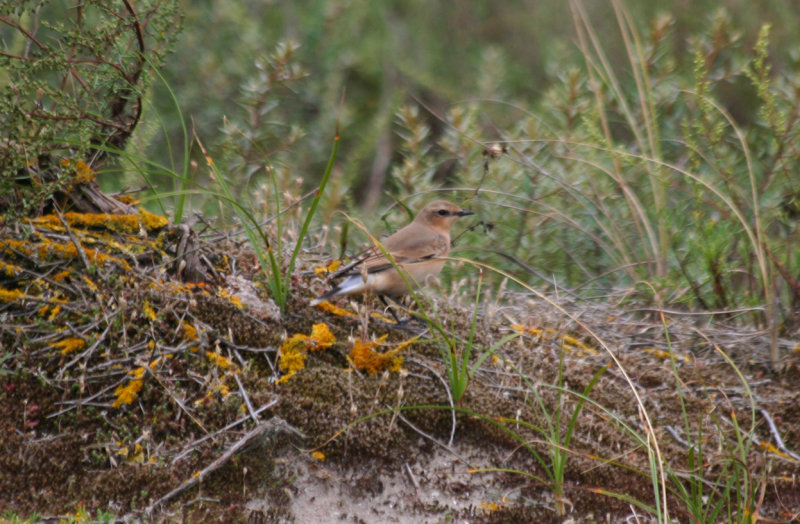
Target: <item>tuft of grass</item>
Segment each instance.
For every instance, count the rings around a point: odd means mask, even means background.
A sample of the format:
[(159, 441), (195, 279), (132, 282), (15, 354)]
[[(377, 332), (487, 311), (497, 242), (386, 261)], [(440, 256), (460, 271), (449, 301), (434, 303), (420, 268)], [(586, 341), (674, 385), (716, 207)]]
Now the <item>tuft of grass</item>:
[[(283, 242), (284, 232), (280, 218), (282, 211), (276, 198), (276, 234), (275, 249), (250, 208), (235, 197), (225, 177), (198, 138), (196, 140), (206, 158), (206, 162), (215, 180), (221, 189), (221, 194), (217, 195), (220, 200), (231, 206), (239, 217), (250, 244), (253, 249), (266, 276), (271, 296), (282, 312), (285, 312), (291, 289), (291, 279), (297, 259), (334, 166), (338, 150), (339, 141), (338, 124), (327, 165), (313, 199), (307, 211), (289, 259), (284, 266), (283, 251)], [(277, 183), (273, 174), (272, 181), (277, 193)], [(271, 174), (275, 169), (270, 169)]]
[[(471, 257), (512, 274), (529, 285), (569, 291), (584, 298), (617, 297), (623, 306), (713, 311), (719, 319), (763, 328), (769, 339), (768, 361), (775, 370), (782, 365), (777, 336), (797, 329), (800, 318), (794, 314), (800, 301), (800, 261), (794, 248), (800, 235), (797, 208), (798, 184), (791, 174), (800, 170), (800, 95), (792, 88), (800, 79), (797, 69), (770, 68), (770, 26), (764, 25), (752, 47), (743, 42), (731, 16), (721, 9), (708, 17), (705, 32), (691, 41), (691, 53), (675, 54), (672, 16), (660, 14), (649, 27), (636, 24), (623, 1), (611, 1), (617, 27), (616, 35), (600, 35), (585, 1), (569, 2), (582, 62), (558, 66), (558, 80), (533, 107), (517, 100), (471, 99), (438, 114), (444, 127), (433, 148), (424, 148), (427, 129), (404, 108), (398, 116), (403, 165), (413, 165), (423, 174), (447, 161), (460, 166), (447, 190), (471, 201), (494, 227), (482, 236), (473, 231), (466, 237)], [(440, 191), (438, 179), (404, 173), (393, 195), (397, 199)], [(619, 39), (623, 54), (610, 55), (611, 37)], [(498, 284), (499, 275), (486, 275), (487, 285)], [(501, 127), (509, 112), (514, 114), (513, 124)], [(503, 145), (502, 154), (482, 154)]]

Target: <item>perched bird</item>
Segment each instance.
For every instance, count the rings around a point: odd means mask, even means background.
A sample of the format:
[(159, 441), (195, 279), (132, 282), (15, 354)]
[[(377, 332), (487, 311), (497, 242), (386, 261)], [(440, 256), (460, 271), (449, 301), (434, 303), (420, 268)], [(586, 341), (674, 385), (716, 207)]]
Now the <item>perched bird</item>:
[[(424, 285), (429, 279), (439, 274), (450, 250), (450, 231), (455, 221), (460, 217), (475, 214), (447, 201), (437, 200), (425, 206), (410, 224), (383, 240), (381, 244), (386, 252), (390, 253), (395, 262), (403, 271), (409, 284), (414, 288)], [(382, 296), (398, 297), (408, 293), (408, 285), (378, 246), (374, 246), (353, 262), (336, 272), (331, 278), (346, 277), (336, 287), (311, 302), (312, 307), (334, 296), (356, 294), (370, 291)]]

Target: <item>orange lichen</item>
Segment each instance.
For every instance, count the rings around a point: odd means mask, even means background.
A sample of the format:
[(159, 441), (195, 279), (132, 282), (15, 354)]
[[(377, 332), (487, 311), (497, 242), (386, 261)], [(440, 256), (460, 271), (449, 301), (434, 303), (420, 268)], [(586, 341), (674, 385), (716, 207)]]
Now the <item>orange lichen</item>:
[(320, 451), (315, 451), (311, 453), (312, 458), (313, 458), (319, 461), (325, 461), (326, 457), (324, 453)]
[(145, 367), (140, 367), (128, 373), (134, 377), (129, 381), (127, 385), (121, 385), (116, 388), (114, 393), (118, 397), (112, 405), (114, 408), (118, 408), (124, 404), (128, 405), (131, 404), (143, 387), (143, 379), (145, 371)]
[(59, 349), (62, 355), (66, 355), (76, 351), (80, 351), (86, 347), (86, 342), (84, 339), (76, 337), (68, 337), (51, 345), (52, 348)]
[(311, 335), (297, 334), (288, 339), (282, 344), (279, 357), (279, 368), (285, 373), (278, 381), (278, 383), (287, 383), (293, 375), (305, 367), (305, 362), (308, 351), (317, 351), (328, 348), (335, 343), (335, 337), (331, 332), (328, 326), (323, 323), (318, 323), (313, 326)]
[(357, 315), (351, 312), (337, 306), (327, 301), (324, 301), (317, 304), (316, 307), (334, 315), (339, 316), (347, 316), (355, 318)]
[(56, 282), (60, 282), (71, 276), (70, 272), (66, 270), (63, 270), (53, 275), (52, 279)]
[(397, 322), (395, 319), (387, 317), (384, 315), (376, 311), (372, 311), (370, 314), (371, 317), (376, 319), (386, 324), (396, 324)]
[[(483, 511), (488, 514), (499, 510), (509, 503), (510, 499), (506, 496), (502, 496), (498, 501), (482, 501), (479, 507)], [(470, 474), (471, 473), (481, 472), (481, 470), (470, 470)]]
[(416, 341), (418, 337), (413, 338), (400, 344), (394, 348), (383, 352), (376, 351), (375, 348), (385, 342), (387, 335), (384, 335), (377, 340), (365, 342), (357, 338), (354, 342), (353, 347), (348, 358), (352, 365), (357, 369), (368, 373), (374, 375), (386, 369), (396, 372), (400, 370), (403, 362), (403, 358), (400, 354), (401, 351)]

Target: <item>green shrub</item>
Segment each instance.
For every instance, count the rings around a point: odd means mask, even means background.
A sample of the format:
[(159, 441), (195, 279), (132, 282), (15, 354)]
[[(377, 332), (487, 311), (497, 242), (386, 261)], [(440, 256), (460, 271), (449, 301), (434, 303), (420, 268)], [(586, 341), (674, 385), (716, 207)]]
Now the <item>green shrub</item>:
[(149, 70), (160, 63), (174, 41), (179, 25), (177, 2), (148, 0), (134, 3), (91, 0), (72, 5), (31, 1), (3, 2), (0, 12), (0, 122), (0, 208), (14, 216), (22, 216), (37, 212), (58, 192), (68, 192), (74, 182), (89, 180), (103, 163), (108, 150), (121, 149), (138, 122), (142, 108), (142, 95), (149, 82)]

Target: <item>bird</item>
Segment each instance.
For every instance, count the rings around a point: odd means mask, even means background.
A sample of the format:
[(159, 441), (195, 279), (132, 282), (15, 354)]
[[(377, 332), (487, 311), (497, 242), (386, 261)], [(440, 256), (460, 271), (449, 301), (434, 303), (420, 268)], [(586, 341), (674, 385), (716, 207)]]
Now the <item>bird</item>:
[(408, 284), (378, 246), (374, 246), (348, 265), (331, 275), (331, 279), (345, 277), (342, 281), (332, 289), (312, 301), (310, 305), (314, 306), (336, 296), (357, 294), (369, 291), (377, 294), (383, 301), (385, 296), (395, 298), (406, 294), (409, 290), (409, 284), (414, 290), (439, 274), (450, 251), (450, 231), (456, 220), (461, 217), (474, 214), (473, 211), (463, 209), (451, 202), (443, 200), (436, 200), (426, 205), (409, 224), (380, 242), (384, 250), (390, 254), (395, 263), (405, 274)]

